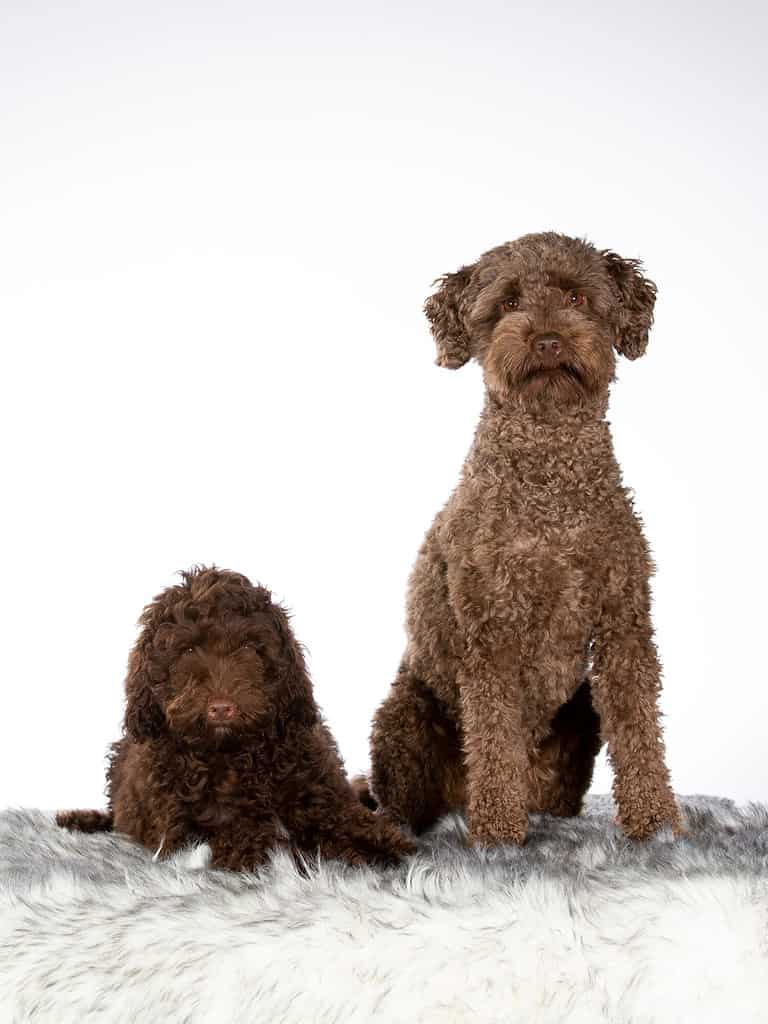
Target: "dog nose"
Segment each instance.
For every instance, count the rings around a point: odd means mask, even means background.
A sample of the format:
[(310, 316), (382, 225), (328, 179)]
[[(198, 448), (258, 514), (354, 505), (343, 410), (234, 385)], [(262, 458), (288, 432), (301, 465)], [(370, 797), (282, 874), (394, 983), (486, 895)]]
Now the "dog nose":
[(555, 333), (547, 333), (539, 335), (534, 338), (533, 346), (538, 355), (545, 357), (552, 357), (557, 356), (561, 353), (563, 345), (561, 336)]
[(217, 722), (225, 722), (230, 720), (235, 717), (236, 711), (235, 705), (231, 702), (220, 700), (209, 702), (207, 709), (208, 718), (212, 721)]

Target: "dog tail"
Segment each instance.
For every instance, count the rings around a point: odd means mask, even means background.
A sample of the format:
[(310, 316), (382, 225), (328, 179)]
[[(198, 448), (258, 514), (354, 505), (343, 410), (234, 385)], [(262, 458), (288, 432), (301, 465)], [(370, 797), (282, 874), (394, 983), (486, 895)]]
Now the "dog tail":
[(57, 811), (56, 820), (58, 825), (71, 831), (78, 831), (88, 833), (112, 831), (114, 825), (112, 811), (86, 810)]
[(350, 780), (350, 784), (359, 802), (372, 811), (376, 811), (379, 807), (378, 802), (371, 791), (368, 778), (364, 775), (357, 775)]

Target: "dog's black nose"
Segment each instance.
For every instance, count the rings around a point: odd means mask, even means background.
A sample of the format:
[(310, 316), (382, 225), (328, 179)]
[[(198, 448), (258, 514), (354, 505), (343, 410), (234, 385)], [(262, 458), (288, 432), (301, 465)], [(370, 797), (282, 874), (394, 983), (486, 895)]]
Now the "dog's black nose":
[(561, 352), (563, 347), (563, 340), (561, 336), (555, 333), (538, 334), (533, 340), (533, 347), (537, 354), (545, 358), (558, 356)]

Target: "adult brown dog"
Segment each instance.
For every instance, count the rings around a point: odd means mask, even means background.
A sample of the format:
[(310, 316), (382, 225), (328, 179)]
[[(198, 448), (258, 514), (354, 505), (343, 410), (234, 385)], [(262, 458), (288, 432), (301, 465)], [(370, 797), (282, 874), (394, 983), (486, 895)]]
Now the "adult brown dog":
[(140, 619), (141, 631), (130, 657), (127, 677), (124, 737), (113, 745), (108, 774), (109, 811), (60, 811), (56, 821), (72, 830), (93, 831), (116, 829), (166, 857), (192, 841), (207, 840), (212, 850), (212, 866), (236, 870), (257, 868), (276, 846), (286, 846), (303, 859), (318, 855), (354, 862), (394, 862), (414, 847), (392, 825), (360, 805), (346, 777), (334, 740), (319, 715), (301, 651), (284, 612), (264, 588), (252, 585), (244, 575), (214, 568), (200, 568), (182, 574), (183, 584), (165, 589), (145, 609)]
[(371, 786), (375, 799), (397, 820), (420, 832), (448, 809), (466, 809), (471, 839), (479, 843), (523, 842), (529, 810), (577, 815), (603, 738), (607, 740), (620, 823), (631, 837), (648, 837), (665, 824), (680, 825), (665, 763), (657, 705), (660, 677), (650, 615), (649, 577), (653, 568), (639, 522), (621, 479), (605, 417), (617, 351), (632, 360), (645, 352), (657, 291), (636, 262), (561, 234), (527, 235), (487, 252), (475, 263), (443, 277), (425, 307), (437, 345), (439, 365), (456, 369), (473, 357), (482, 365), (487, 392), (484, 410), (458, 486), (428, 532), (411, 575), (407, 602), (407, 648), (393, 687), (374, 718)]

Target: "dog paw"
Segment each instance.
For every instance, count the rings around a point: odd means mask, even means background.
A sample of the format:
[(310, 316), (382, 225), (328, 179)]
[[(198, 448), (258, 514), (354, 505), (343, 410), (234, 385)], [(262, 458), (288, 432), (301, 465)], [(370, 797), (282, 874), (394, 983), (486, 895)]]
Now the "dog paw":
[(470, 819), (469, 825), (468, 842), (471, 846), (489, 847), (508, 844), (521, 845), (525, 842), (527, 833), (527, 817), (517, 817), (509, 819), (495, 817), (490, 819), (476, 820)]
[(527, 830), (521, 828), (515, 829), (478, 829), (470, 831), (468, 838), (468, 845), (478, 848), (489, 848), (504, 845), (514, 845), (521, 846), (526, 842)]
[(236, 849), (225, 851), (213, 851), (208, 865), (214, 869), (236, 872), (254, 872), (263, 866), (268, 859), (271, 851), (267, 848), (250, 850), (240, 850)]
[(665, 801), (653, 808), (639, 810), (629, 814), (619, 813), (615, 820), (629, 838), (640, 840), (645, 840), (653, 837), (663, 829), (668, 826), (677, 839), (688, 835), (679, 810), (676, 804)]
[(483, 794), (486, 798), (469, 804), (468, 813), (468, 841), (470, 845), (487, 847), (508, 844), (522, 845), (525, 841), (528, 827), (528, 814), (523, 804), (514, 799), (505, 799), (509, 794), (492, 799), (490, 794)]
[(357, 805), (353, 819), (332, 836), (325, 836), (314, 850), (324, 859), (339, 859), (353, 865), (395, 866), (403, 859), (416, 851), (416, 844), (385, 816), (367, 811)]
[(416, 844), (397, 828), (387, 822), (382, 821), (377, 829), (373, 840), (361, 844), (359, 851), (365, 862), (390, 866), (398, 864), (405, 857), (416, 852)]

